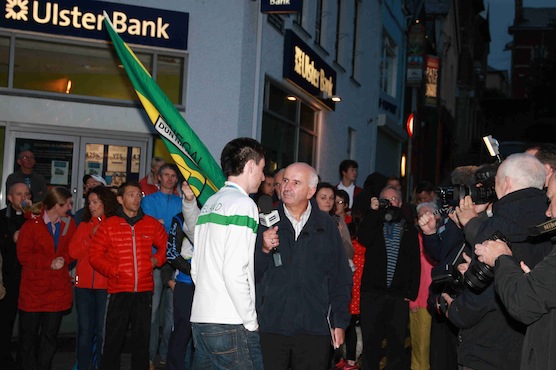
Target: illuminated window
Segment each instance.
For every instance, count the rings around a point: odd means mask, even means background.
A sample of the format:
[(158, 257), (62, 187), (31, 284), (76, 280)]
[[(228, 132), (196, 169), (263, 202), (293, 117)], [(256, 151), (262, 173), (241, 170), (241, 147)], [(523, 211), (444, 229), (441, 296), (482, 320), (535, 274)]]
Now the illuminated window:
[(0, 37), (0, 87), (8, 87), (8, 75), (9, 57), (9, 53), (10, 41), (8, 37)]
[[(83, 96), (124, 101), (137, 101), (138, 98), (113, 47), (107, 44), (80, 44), (25, 38), (15, 36), (14, 64), (13, 71), (8, 70), (9, 52), (9, 39), (0, 37), (0, 87), (57, 94), (69, 97)], [(156, 51), (144, 51), (139, 48), (133, 47), (135, 54), (174, 104), (183, 106), (185, 74), (187, 60), (185, 54), (175, 55), (168, 53), (160, 54)], [(10, 72), (13, 76), (13, 85), (8, 86)]]
[(292, 95), (273, 84), (267, 81), (265, 92), (265, 107), (263, 115), (261, 143), (265, 146), (267, 167), (270, 172), (298, 161), (304, 162), (312, 165), (314, 161), (317, 135), (316, 128), (317, 111), (299, 99), (291, 100), (287, 98)]

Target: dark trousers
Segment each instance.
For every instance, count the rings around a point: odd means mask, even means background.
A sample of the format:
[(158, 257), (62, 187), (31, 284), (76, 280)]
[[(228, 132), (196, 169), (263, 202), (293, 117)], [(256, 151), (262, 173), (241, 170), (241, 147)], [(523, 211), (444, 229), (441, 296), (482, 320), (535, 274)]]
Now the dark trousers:
[(20, 279), (11, 278), (8, 274), (4, 278), (4, 285), (6, 292), (4, 299), (0, 300), (0, 369), (7, 370), (14, 370), (17, 368), (11, 352), (11, 340), (15, 321), (17, 313)]
[(432, 313), (430, 347), (430, 362), (431, 370), (454, 370), (458, 369), (457, 358), (458, 336), (458, 328), (453, 325), (448, 319), (436, 313)]
[(331, 340), (330, 336), (301, 335), (293, 336), (287, 336), (275, 334), (260, 333), (261, 351), (262, 351), (264, 368), (266, 370), (287, 370), (291, 368), (293, 370), (323, 370), (328, 368), (328, 363)]
[[(99, 368), (94, 365), (93, 358), (99, 363), (101, 355), (103, 333), (107, 294), (106, 289), (95, 289), (79, 288), (75, 287), (75, 303), (77, 311), (78, 328), (77, 333), (77, 356), (78, 370), (88, 370), (91, 365), (92, 370)], [(96, 339), (96, 345), (93, 353), (93, 339)]]
[(356, 327), (357, 323), (359, 320), (359, 315), (352, 315), (350, 320), (350, 324), (346, 330), (345, 335), (346, 359), (349, 360), (356, 361), (357, 336)]
[(19, 310), (20, 320), (20, 356), (22, 369), (27, 370), (50, 370), (52, 361), (57, 345), (57, 337), (62, 317), (63, 312), (27, 312)]
[(129, 293), (125, 292), (123, 293), (110, 294), (108, 297), (107, 310), (105, 324), (105, 335), (100, 367), (101, 370), (120, 370), (120, 356), (125, 342), (127, 330), (131, 322), (131, 345), (132, 349), (131, 368), (135, 370), (149, 370), (149, 346), (150, 326), (152, 306), (152, 292)]
[(381, 346), (383, 338), (386, 337), (387, 343), (387, 353), (388, 369), (394, 370), (395, 369), (406, 370), (410, 368), (409, 356), (403, 347), (407, 332), (409, 316), (409, 303), (401, 297), (380, 293), (361, 292), (361, 308), (360, 313), (363, 344), (363, 368), (367, 370), (378, 370), (381, 352)]
[[(191, 323), (190, 320), (194, 289), (193, 285), (177, 282), (174, 289), (173, 302), (174, 327), (170, 337), (167, 361), (167, 370), (186, 370), (186, 353), (191, 350), (192, 346), (189, 345), (192, 335)], [(187, 368), (190, 368), (192, 364), (188, 364)]]

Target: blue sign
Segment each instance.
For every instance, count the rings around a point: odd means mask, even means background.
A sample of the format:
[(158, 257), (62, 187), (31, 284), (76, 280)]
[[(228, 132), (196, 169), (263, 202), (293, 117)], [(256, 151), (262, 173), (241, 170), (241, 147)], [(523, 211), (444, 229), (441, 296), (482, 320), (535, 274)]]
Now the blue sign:
[(285, 36), (283, 71), (283, 77), (289, 80), (307, 92), (323, 102), (327, 106), (331, 109), (335, 109), (335, 104), (331, 99), (336, 93), (336, 71), (331, 67), (316, 53), (291, 30), (287, 30)]
[(261, 0), (261, 13), (300, 13), (302, 10), (302, 0)]
[(108, 34), (103, 28), (103, 10), (108, 14), (116, 30), (127, 43), (147, 45), (174, 49), (187, 50), (189, 14), (187, 13), (98, 1), (60, 0), (47, 1), (43, 0), (26, 1), (2, 0), (4, 13), (0, 18), (0, 27), (51, 34), (105, 40), (109, 40)]

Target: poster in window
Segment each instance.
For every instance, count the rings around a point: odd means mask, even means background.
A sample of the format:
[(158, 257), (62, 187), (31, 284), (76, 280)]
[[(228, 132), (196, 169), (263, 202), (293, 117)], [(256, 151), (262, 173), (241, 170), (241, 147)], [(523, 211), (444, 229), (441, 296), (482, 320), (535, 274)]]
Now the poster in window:
[(127, 160), (128, 146), (121, 146), (109, 145), (108, 152), (108, 156), (107, 171), (112, 172), (121, 172), (126, 173), (127, 169)]
[(53, 160), (51, 166), (51, 179), (50, 183), (53, 185), (66, 185), (70, 182), (68, 181), (69, 175), (69, 161), (61, 161)]
[(131, 168), (130, 172), (133, 173), (139, 173), (140, 169), (140, 155), (141, 149), (138, 147), (133, 147), (132, 150), (131, 164)]
[(104, 144), (86, 144), (86, 153), (85, 174), (93, 175), (94, 174), (102, 176), (103, 171), (104, 149)]

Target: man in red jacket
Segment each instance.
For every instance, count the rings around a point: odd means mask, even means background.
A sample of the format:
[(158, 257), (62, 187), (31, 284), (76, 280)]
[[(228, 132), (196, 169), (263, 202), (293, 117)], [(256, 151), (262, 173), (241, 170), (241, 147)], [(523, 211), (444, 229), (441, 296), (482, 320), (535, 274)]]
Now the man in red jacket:
[[(91, 242), (90, 261), (92, 267), (108, 278), (108, 290), (109, 294), (105, 324), (105, 337), (100, 369), (120, 369), (120, 353), (124, 343), (128, 326), (131, 321), (132, 353), (131, 369), (149, 370), (149, 343), (152, 293), (154, 286), (152, 271), (154, 267), (161, 267), (165, 262), (167, 235), (161, 223), (153, 217), (144, 214), (140, 206), (142, 197), (141, 190), (137, 182), (126, 182), (119, 187), (117, 199), (121, 206), (116, 210), (116, 215), (101, 223)], [(153, 256), (151, 246), (155, 247), (157, 251)]]

